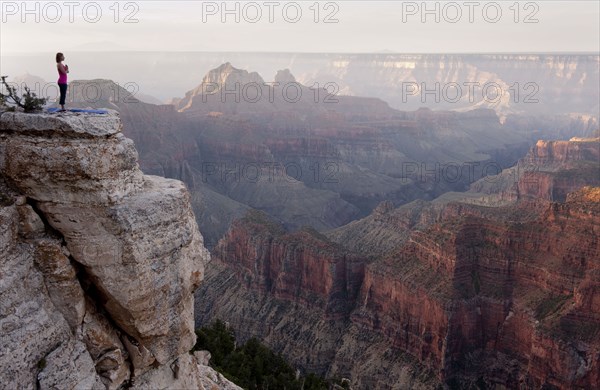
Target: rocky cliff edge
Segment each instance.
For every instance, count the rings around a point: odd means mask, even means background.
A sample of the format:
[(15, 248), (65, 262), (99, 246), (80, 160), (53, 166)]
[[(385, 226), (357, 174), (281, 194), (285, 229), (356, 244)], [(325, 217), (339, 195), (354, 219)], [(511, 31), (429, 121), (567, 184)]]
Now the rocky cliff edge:
[(209, 259), (191, 209), (188, 192), (182, 182), (142, 174), (139, 168), (134, 144), (121, 133), (122, 126), (118, 114), (98, 115), (68, 113), (51, 115), (4, 112), (0, 117), (0, 326), (0, 381), (5, 388), (76, 389), (158, 388), (236, 388), (206, 366), (207, 361), (189, 353), (195, 342), (193, 311), (194, 301), (193, 292), (203, 279), (204, 265)]

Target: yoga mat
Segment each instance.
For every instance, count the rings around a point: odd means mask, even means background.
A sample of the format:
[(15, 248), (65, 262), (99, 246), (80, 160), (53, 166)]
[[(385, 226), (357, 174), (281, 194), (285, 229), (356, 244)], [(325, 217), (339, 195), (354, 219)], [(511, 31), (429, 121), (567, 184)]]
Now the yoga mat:
[[(103, 110), (83, 109), (67, 109), (66, 112), (81, 113), (105, 114), (108, 114), (108, 111)], [(51, 113), (61, 112), (61, 108), (49, 108), (47, 111)]]

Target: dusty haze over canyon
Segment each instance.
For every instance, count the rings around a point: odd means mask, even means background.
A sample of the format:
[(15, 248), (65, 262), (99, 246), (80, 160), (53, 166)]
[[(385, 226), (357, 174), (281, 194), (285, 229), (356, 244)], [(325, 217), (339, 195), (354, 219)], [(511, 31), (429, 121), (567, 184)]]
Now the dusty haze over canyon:
[[(381, 98), (396, 109), (413, 110), (423, 107), (439, 110), (465, 110), (477, 108), (491, 108), (501, 113), (536, 113), (540, 114), (576, 112), (597, 115), (599, 95), (597, 86), (600, 82), (600, 58), (597, 53), (581, 54), (540, 53), (458, 54), (356, 54), (298, 53), (138, 52), (109, 52), (97, 53), (87, 51), (70, 53), (69, 62), (77, 64), (76, 78), (81, 79), (111, 79), (127, 89), (135, 98), (140, 94), (148, 94), (165, 103), (183, 95), (192, 86), (199, 82), (209, 70), (228, 61), (239, 68), (258, 72), (266, 82), (273, 82), (275, 74), (282, 69), (289, 69), (299, 82), (310, 87), (327, 88), (331, 94)], [(1, 58), (2, 72), (16, 77), (26, 72), (50, 81), (55, 75), (46, 64), (53, 54), (7, 54)], [(40, 84), (39, 91), (56, 95), (56, 89), (43, 88), (44, 83), (37, 79)]]

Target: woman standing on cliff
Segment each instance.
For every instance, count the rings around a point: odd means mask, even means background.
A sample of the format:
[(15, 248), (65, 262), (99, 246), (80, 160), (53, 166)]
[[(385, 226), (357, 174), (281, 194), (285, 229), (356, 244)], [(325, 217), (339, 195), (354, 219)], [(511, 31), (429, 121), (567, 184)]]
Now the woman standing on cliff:
[(62, 63), (65, 59), (64, 54), (60, 52), (56, 54), (56, 59), (57, 67), (59, 75), (58, 84), (60, 92), (60, 101), (61, 111), (65, 111), (65, 104), (67, 89), (67, 75), (69, 72), (68, 66)]

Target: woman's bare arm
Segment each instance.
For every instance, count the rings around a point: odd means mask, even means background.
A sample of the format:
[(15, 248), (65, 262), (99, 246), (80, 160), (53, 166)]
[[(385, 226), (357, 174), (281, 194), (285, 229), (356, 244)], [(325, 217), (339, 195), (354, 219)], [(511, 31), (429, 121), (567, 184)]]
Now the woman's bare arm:
[(64, 65), (62, 63), (58, 63), (57, 65), (58, 69), (61, 74), (67, 74), (68, 72), (68, 68)]

